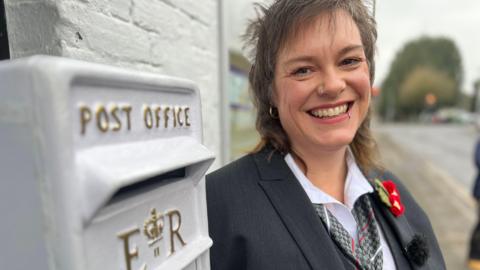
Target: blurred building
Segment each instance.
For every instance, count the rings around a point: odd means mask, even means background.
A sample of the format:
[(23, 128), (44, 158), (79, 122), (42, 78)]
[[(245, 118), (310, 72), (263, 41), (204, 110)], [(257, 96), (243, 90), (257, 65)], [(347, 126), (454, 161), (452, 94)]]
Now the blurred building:
[(250, 64), (246, 58), (238, 51), (234, 50), (230, 50), (229, 53), (230, 64), (228, 80), (228, 88), (230, 123), (230, 136), (231, 140), (230, 151), (230, 158), (234, 159), (252, 150), (255, 145), (258, 141), (258, 136), (255, 127), (255, 111), (252, 104), (249, 92), (248, 73), (250, 68)]

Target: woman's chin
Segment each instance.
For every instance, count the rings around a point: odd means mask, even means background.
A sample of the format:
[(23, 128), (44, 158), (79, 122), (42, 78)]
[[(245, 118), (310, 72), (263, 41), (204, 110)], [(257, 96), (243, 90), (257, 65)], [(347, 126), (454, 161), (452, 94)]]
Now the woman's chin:
[(317, 144), (316, 142), (317, 147), (330, 148), (334, 149), (338, 148), (342, 148), (349, 145), (353, 140), (354, 136), (355, 135), (345, 134), (336, 134), (338, 135), (327, 138), (316, 138)]
[(309, 146), (311, 152), (312, 151), (321, 151), (321, 152), (325, 151), (329, 152), (345, 150), (344, 149), (349, 146), (353, 139), (353, 138), (349, 137), (347, 138), (340, 138), (333, 140), (318, 140), (313, 144)]

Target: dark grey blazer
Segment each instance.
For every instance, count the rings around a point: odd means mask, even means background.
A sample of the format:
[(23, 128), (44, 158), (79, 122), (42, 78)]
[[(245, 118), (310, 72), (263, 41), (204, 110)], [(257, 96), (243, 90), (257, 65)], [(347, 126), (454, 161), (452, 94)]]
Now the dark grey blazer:
[[(208, 175), (206, 180), (209, 229), (213, 244), (210, 253), (212, 270), (316, 270), (321, 269), (344, 270), (355, 270), (355, 265), (332, 241), (304, 191), (284, 160), (284, 156), (278, 153), (271, 155), (272, 149), (265, 149), (259, 153), (246, 156)], [(392, 175), (374, 175), (382, 180), (391, 179), (396, 181), (405, 209), (404, 215), (396, 218), (374, 193), (371, 197), (376, 217), (382, 229), (394, 257), (397, 269), (421, 269), (440, 270), (445, 269), (444, 261), (430, 223), (424, 212), (417, 204), (409, 193)], [(410, 252), (419, 252), (408, 248), (416, 235), (421, 235), (428, 246), (428, 258), (422, 266), (415, 264)]]

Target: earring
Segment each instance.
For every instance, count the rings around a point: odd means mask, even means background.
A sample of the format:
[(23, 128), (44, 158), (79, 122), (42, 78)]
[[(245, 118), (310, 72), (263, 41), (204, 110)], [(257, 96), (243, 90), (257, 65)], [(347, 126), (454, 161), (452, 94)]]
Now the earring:
[(274, 112), (274, 109), (271, 105), (269, 109), (269, 114), (272, 119), (278, 119), (278, 110), (276, 114)]

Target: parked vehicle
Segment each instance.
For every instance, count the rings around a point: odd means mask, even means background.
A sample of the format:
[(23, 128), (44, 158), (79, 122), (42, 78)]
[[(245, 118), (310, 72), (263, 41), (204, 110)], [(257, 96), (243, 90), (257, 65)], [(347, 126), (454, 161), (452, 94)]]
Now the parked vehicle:
[(432, 117), (432, 122), (437, 123), (462, 123), (464, 124), (468, 123), (472, 124), (477, 120), (474, 118), (479, 118), (474, 116), (474, 114), (463, 109), (457, 108), (442, 108), (437, 111)]

